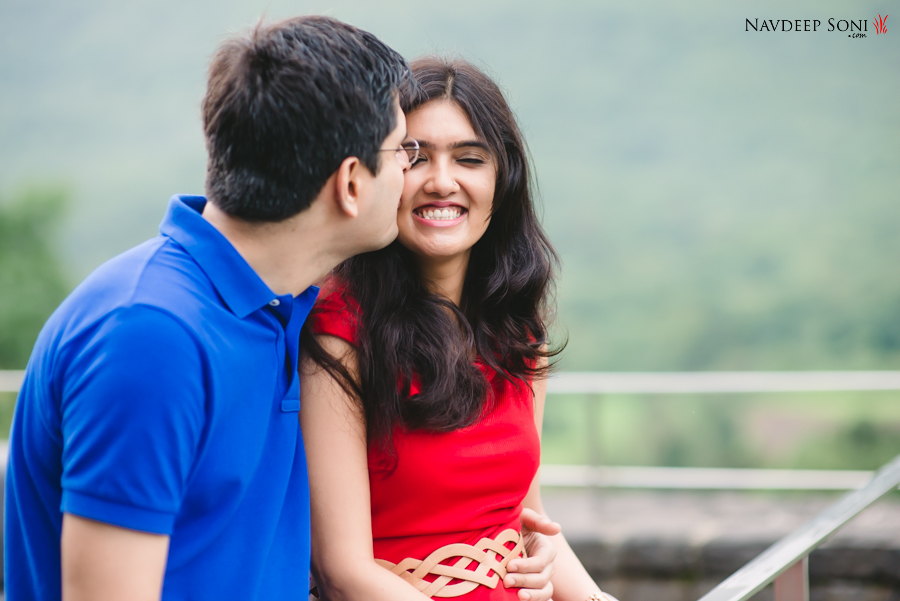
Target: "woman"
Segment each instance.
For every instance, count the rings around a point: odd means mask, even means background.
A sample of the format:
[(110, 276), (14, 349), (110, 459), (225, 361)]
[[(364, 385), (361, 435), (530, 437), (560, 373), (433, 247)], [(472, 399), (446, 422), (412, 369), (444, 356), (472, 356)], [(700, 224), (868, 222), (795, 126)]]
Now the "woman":
[[(523, 505), (543, 514), (536, 475), (548, 360), (546, 313), (555, 256), (533, 210), (525, 145), (511, 112), (497, 85), (468, 63), (425, 58), (411, 65), (419, 90), (402, 101), (409, 134), (421, 147), (408, 171), (398, 213), (399, 238), (388, 248), (345, 261), (325, 286), (306, 333), (301, 419), (308, 451), (312, 504), (314, 566), (325, 598), (403, 601), (460, 596), (466, 601), (528, 599), (527, 590), (508, 586), (505, 565), (520, 555), (519, 513)], [(553, 540), (558, 552), (552, 579), (556, 601), (606, 600), (559, 534)]]

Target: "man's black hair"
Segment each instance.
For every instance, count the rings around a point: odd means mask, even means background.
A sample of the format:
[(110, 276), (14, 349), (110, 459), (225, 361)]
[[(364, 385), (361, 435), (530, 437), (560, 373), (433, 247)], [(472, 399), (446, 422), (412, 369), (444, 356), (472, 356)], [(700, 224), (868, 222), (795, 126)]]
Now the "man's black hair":
[(229, 215), (252, 222), (278, 222), (306, 209), (345, 158), (356, 155), (373, 174), (378, 174), (380, 145), (396, 126), (395, 100), (401, 88), (410, 85), (408, 66), (401, 56), (368, 32), (327, 17), (311, 16), (291, 19), (269, 25), (258, 25), (248, 36), (225, 41), (211, 61), (207, 91), (202, 108), (208, 155), (206, 191), (210, 201)]

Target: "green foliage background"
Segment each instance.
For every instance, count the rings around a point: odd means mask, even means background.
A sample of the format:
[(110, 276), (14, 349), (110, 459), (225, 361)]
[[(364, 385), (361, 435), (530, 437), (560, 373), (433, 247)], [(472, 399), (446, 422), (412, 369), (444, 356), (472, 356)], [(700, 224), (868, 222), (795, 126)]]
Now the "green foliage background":
[[(203, 191), (204, 155), (198, 111), (209, 56), (224, 36), (252, 25), (263, 13), (269, 18), (305, 13), (327, 13), (370, 30), (409, 57), (433, 52), (464, 56), (485, 67), (506, 89), (530, 144), (541, 191), (545, 224), (562, 257), (557, 340), (569, 339), (561, 370), (667, 370), (900, 369), (900, 28), (876, 36), (871, 21), (896, 5), (884, 0), (734, 3), (703, 0), (689, 3), (523, 2), (408, 2), (201, 0), (39, 2), (8, 0), (1, 4), (0, 189), (4, 238), (1, 243), (0, 367), (21, 368), (39, 323), (62, 294), (106, 258), (152, 235), (171, 193)], [(622, 462), (766, 462), (768, 454), (755, 450), (766, 438), (746, 427), (762, 405), (766, 415), (829, 415), (820, 425), (818, 458), (842, 455), (829, 449), (869, 447), (866, 466), (900, 452), (900, 406), (894, 394), (777, 402), (766, 399), (704, 399), (690, 411), (677, 399), (611, 399), (597, 424), (606, 454)], [(562, 399), (548, 413), (548, 447), (562, 459), (582, 452), (567, 439), (579, 410)], [(746, 18), (820, 18), (824, 24), (818, 33), (744, 31)], [(69, 209), (63, 212), (20, 191), (64, 180)], [(868, 21), (866, 39), (826, 30), (828, 18)], [(743, 436), (750, 451), (721, 451)], [(798, 448), (777, 460), (809, 462)], [(669, 431), (681, 432), (682, 442), (664, 443)]]
[(0, 367), (22, 367), (29, 354), (36, 334), (47, 317), (62, 299), (70, 287), (61, 269), (57, 250), (52, 239), (57, 233), (65, 203), (65, 193), (58, 189), (46, 188), (23, 191), (10, 201), (0, 201), (0, 288), (4, 293), (0, 298)]

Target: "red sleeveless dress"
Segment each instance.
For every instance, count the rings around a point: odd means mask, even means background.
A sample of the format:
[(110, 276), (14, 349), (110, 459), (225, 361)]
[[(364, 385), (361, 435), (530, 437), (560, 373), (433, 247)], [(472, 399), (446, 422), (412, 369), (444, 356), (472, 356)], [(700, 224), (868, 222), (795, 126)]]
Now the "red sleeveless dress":
[[(397, 425), (392, 436), (397, 457), (391, 457), (371, 444), (368, 450), (372, 526), (375, 558), (397, 564), (406, 558), (422, 560), (438, 548), (454, 543), (478, 545), (482, 538), (492, 538), (507, 529), (520, 530), (519, 516), (524, 499), (539, 466), (539, 440), (534, 421), (532, 391), (522, 383), (513, 384), (495, 375), (491, 369), (477, 362), (491, 383), (497, 402), (470, 426), (451, 432), (412, 431)], [(357, 339), (355, 312), (339, 291), (321, 298), (310, 319), (313, 333), (337, 336), (354, 346)], [(494, 589), (480, 584), (470, 592), (452, 598), (459, 601), (515, 601), (519, 588), (506, 589), (499, 578)], [(459, 559), (440, 562), (450, 566)], [(413, 377), (412, 395), (418, 391)], [(424, 580), (433, 581), (435, 576), (426, 576)]]

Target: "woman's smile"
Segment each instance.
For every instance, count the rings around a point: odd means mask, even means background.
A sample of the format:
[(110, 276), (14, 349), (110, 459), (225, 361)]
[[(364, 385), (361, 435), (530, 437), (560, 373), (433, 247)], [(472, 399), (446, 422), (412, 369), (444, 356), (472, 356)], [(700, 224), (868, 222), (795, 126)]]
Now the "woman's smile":
[(436, 227), (448, 227), (460, 223), (467, 212), (465, 208), (457, 204), (439, 201), (420, 206), (413, 210), (413, 215), (416, 220), (424, 225)]

